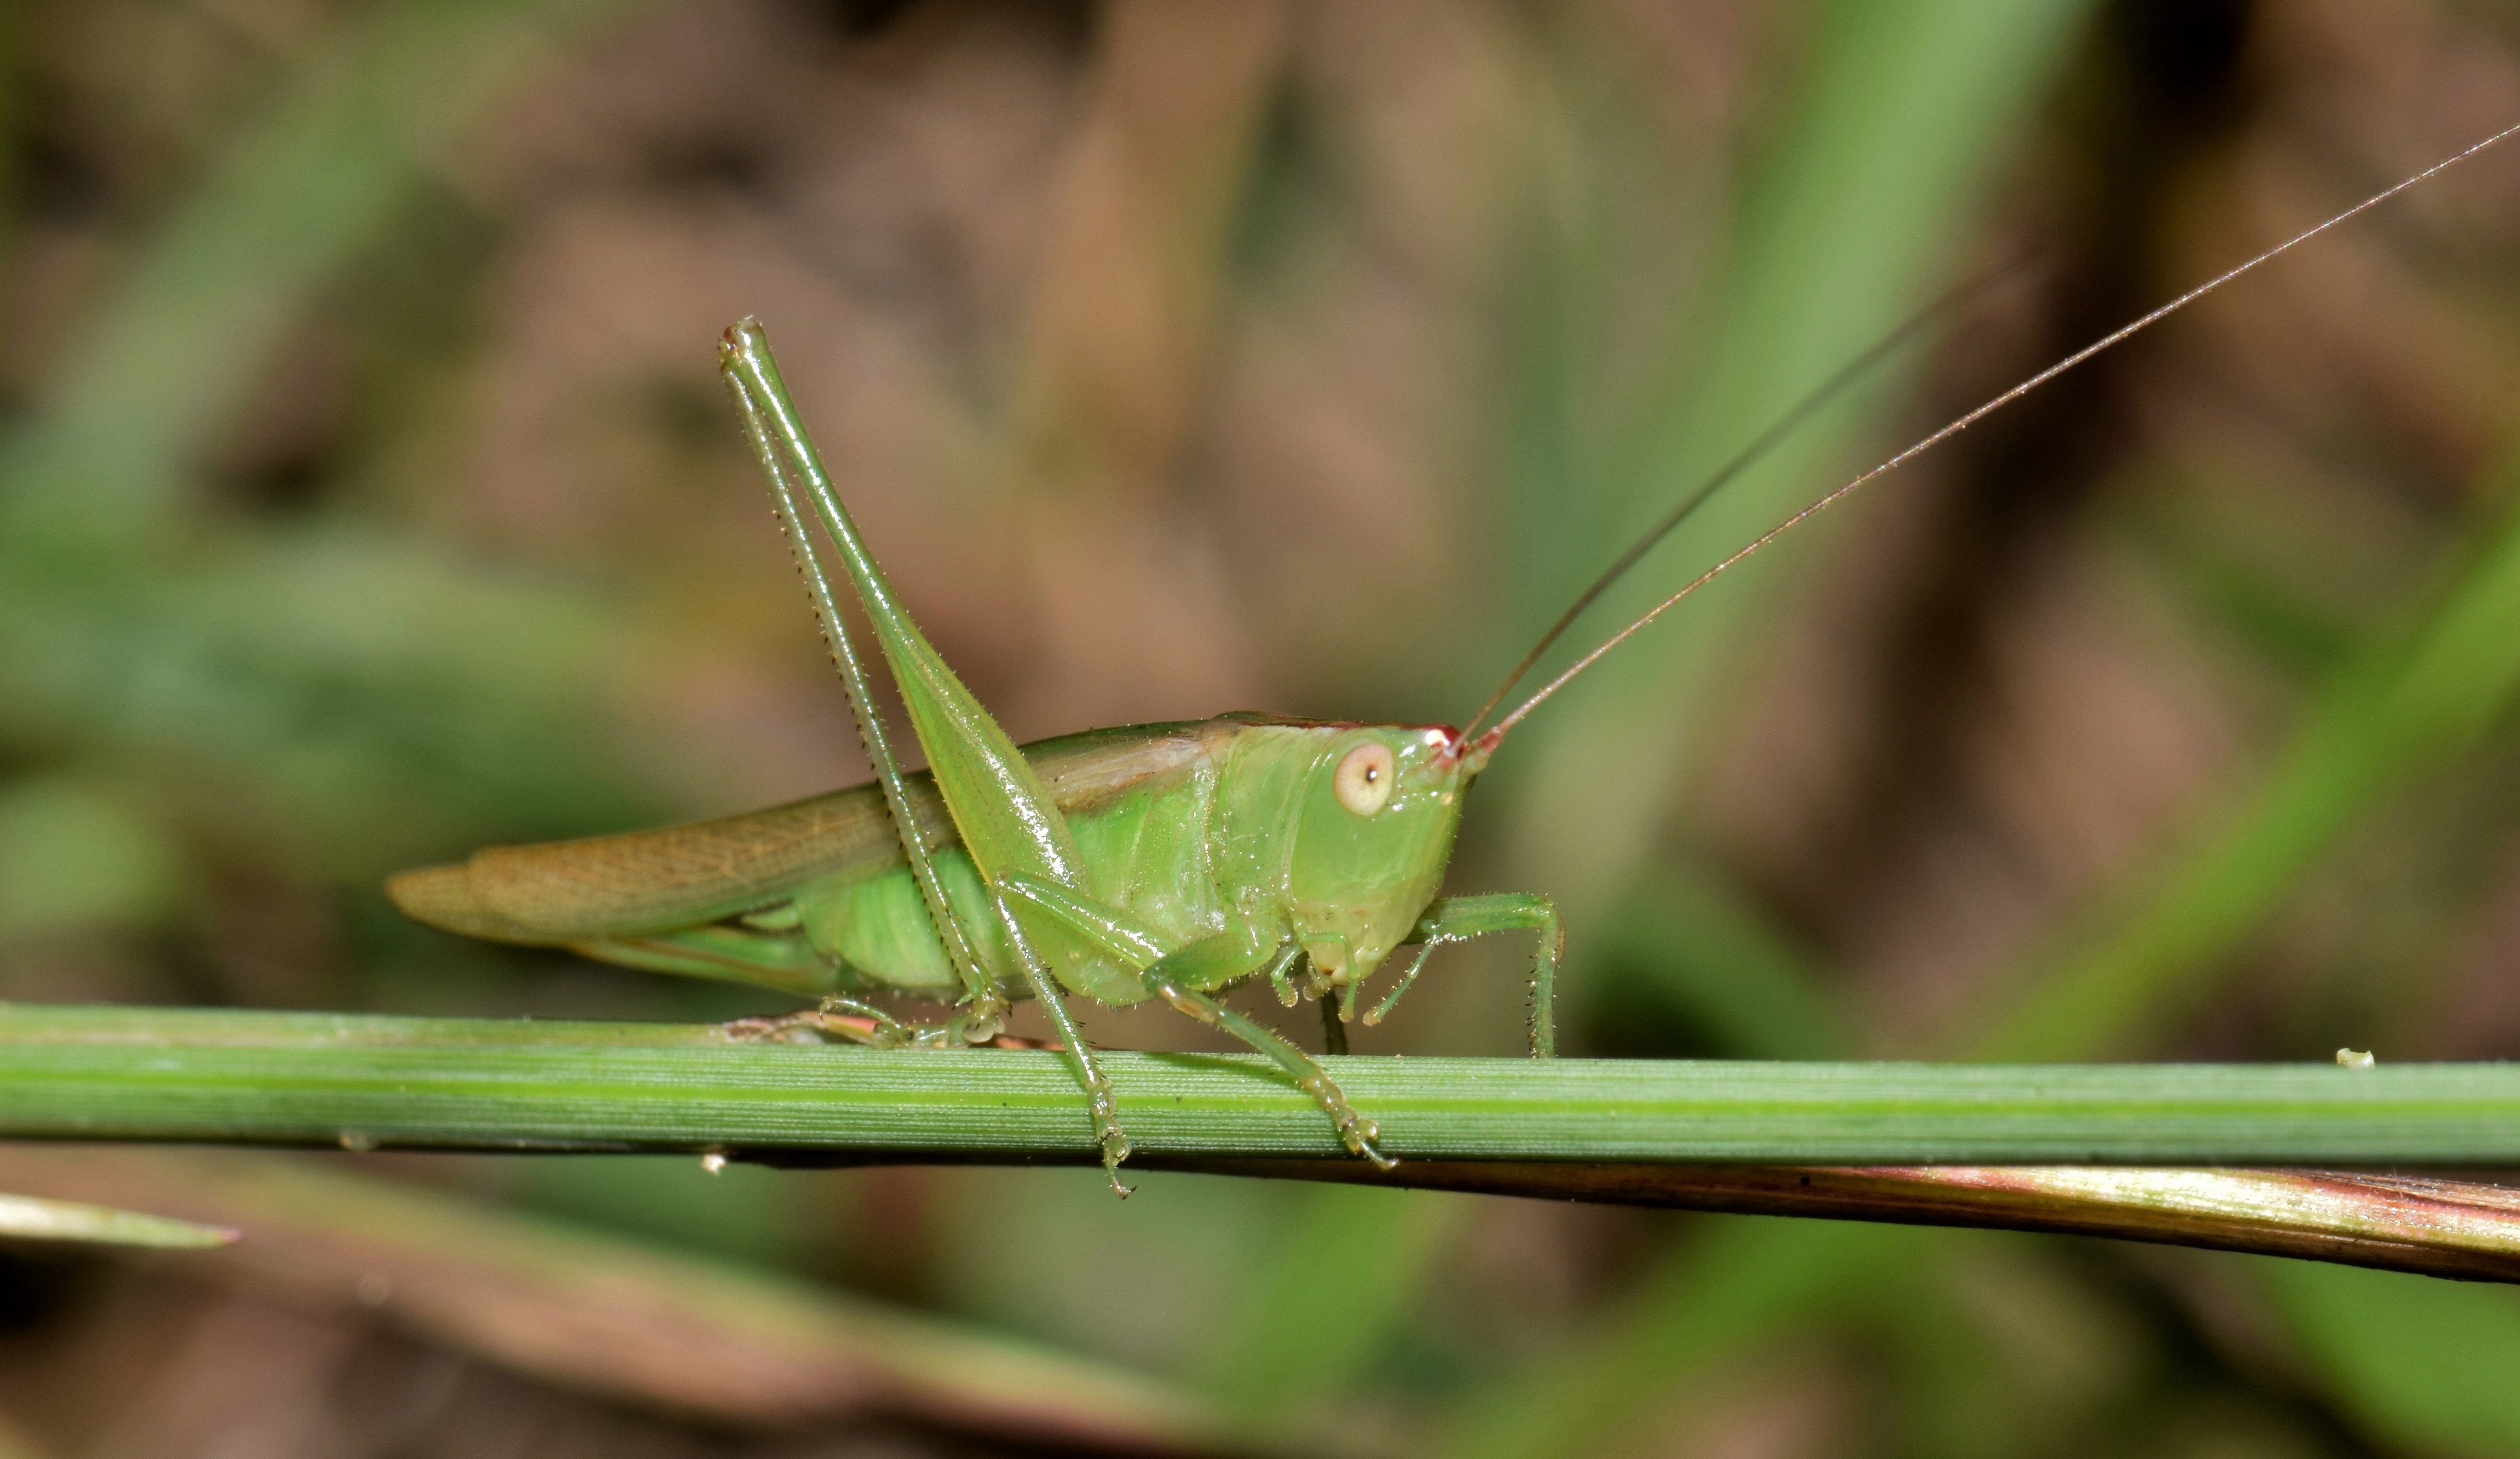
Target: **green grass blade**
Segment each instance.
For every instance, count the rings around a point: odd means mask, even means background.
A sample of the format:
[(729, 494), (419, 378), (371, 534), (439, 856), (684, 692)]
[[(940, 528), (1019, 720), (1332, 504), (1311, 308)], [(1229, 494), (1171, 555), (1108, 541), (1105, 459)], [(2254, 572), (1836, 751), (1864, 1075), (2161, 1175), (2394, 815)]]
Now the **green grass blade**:
[[(2124, 1048), (2147, 1031), (2172, 1028), (2224, 985), (2233, 953), (2278, 906), (2300, 877), (2374, 806), (2470, 749), (2507, 710), (2520, 682), (2520, 511), (2515, 511), (2485, 541), (2417, 627), (2369, 645), (2322, 698), (2247, 803), (2194, 848), (2146, 876), (2135, 897), (2100, 907), (2036, 981), (2034, 993), (1974, 1047), (1983, 1056), (2002, 1058), (2085, 1058)], [(2520, 466), (2505, 465), (2487, 499), (2507, 500)]]
[[(2053, 75), (2090, 6), (2078, 2), (2002, 6), (1954, 2), (1822, 7), (1801, 97), (1748, 184), (1709, 322), (1673, 321), (1670, 347), (1696, 346), (1704, 365), (1667, 368), (1674, 389), (1641, 409), (1644, 437), (1614, 488), (1650, 521), (1656, 491), (1672, 492), (1868, 343), (1915, 302), (1955, 218)], [(1658, 827), (1686, 762), (1702, 749), (1696, 714), (1717, 696), (1716, 645), (1738, 635), (1759, 593), (1738, 584), (1703, 598), (1693, 617), (1627, 649), (1532, 726), (1525, 745), (1500, 756), (1497, 777), (1509, 792), (1512, 857), (1523, 874), (1545, 873), (1577, 929), (1620, 893)], [(1703, 510), (1688, 535), (1659, 554), (1673, 563), (1744, 542), (1819, 489), (1865, 402), (1857, 400)], [(1481, 1402), (1482, 1453), (1585, 1452), (1552, 1437), (1627, 1411), (1637, 1392), (1607, 1384), (1567, 1404), (1540, 1378), (1505, 1382)], [(1693, 1264), (1668, 1269), (1659, 1293), (1631, 1307), (1642, 1329), (1692, 1323), (1721, 1350), (1729, 1307), (1719, 1302), (1699, 1314)], [(1619, 1331), (1578, 1346), (1579, 1362), (1618, 1373), (1692, 1359)], [(1833, 1270), (1834, 1229), (1797, 1224), (1759, 1239), (1812, 1248), (1774, 1254), (1788, 1272)], [(1827, 1284), (1795, 1285), (1742, 1308), (1800, 1314)], [(1557, 482), (1538, 477), (1528, 517), (1566, 518)], [(1709, 1281), (1759, 1283), (1770, 1258), (1715, 1271)], [(1803, 1037), (1827, 1038), (1825, 1014), (1810, 1006)]]
[[(1583, 484), (1597, 531), (1564, 594), (1570, 594), (1687, 487), (1898, 322), (1925, 296), (1958, 218), (1980, 192), (2088, 11), (2083, 0), (1999, 6), (1973, 0), (1822, 6), (1795, 106), (1742, 189), (1724, 267), (1701, 292), (1707, 304), (1665, 328), (1664, 387), (1634, 403), (1633, 425)], [(1705, 711), (1718, 701), (1719, 645), (1736, 641), (1761, 594), (1738, 581), (1702, 597), (1691, 614), (1622, 650), (1525, 730), (1519, 748), (1500, 754), (1517, 882), (1546, 877), (1575, 925), (1615, 895), (1656, 835), (1687, 764), (1701, 751)], [(1716, 498), (1595, 614), (1603, 626), (1807, 504), (1843, 472), (1848, 434), (1879, 392), (1861, 389)], [(1543, 512), (1572, 521), (1563, 487), (1543, 477), (1529, 482)], [(1754, 582), (1773, 578), (1766, 563), (1747, 570)]]
[[(1395, 1175), (1375, 1175), (1344, 1154), (1310, 1101), (1259, 1058), (1110, 1052), (1107, 1062), (1146, 1166), (1698, 1209), (2087, 1232), (2520, 1280), (2520, 1207), (2463, 1186), (2237, 1171), (2129, 1169), (2213, 1162), (2506, 1163), (2520, 1158), (2520, 1066), (2022, 1066), (1489, 1059), (1336, 1059), (1337, 1074), (1405, 1161)], [(912, 1161), (1092, 1163), (1098, 1152), (1063, 1059), (1046, 1050), (894, 1051), (730, 1040), (720, 1026), (442, 1019), (0, 1004), (0, 1137), (462, 1150), (690, 1152), (797, 1164)], [(1397, 1201), (1324, 1195), (1314, 1213), (1339, 1229), (1328, 1252), (1433, 1250), (1388, 1237)], [(1372, 1304), (1387, 1324), (1416, 1279), (1403, 1261)], [(1325, 1344), (1321, 1350), (1362, 1362), (1369, 1338)]]
[[(0, 1134), (25, 1138), (96, 1138), (426, 1148), (734, 1150), (855, 1157), (1089, 1158), (1092, 1133), (1063, 1060), (1051, 1051), (900, 1051), (732, 1041), (716, 1027), (17, 1004), (0, 1009)], [(2355, 1071), (2325, 1065), (1939, 1065), (1357, 1057), (1333, 1062), (1343, 1086), (1380, 1122), (1394, 1153), (1413, 1160), (1840, 1163), (2480, 1163), (2520, 1161), (2520, 1064), (2401, 1065)], [(1155, 1158), (1336, 1158), (1341, 1147), (1310, 1099), (1252, 1057), (1113, 1052), (1108, 1063), (1138, 1150)]]

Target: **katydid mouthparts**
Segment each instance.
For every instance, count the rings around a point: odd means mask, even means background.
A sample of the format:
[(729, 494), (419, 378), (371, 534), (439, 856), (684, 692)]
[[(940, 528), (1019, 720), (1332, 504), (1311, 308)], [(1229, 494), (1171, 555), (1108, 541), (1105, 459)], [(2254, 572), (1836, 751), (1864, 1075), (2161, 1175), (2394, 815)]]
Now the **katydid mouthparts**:
[[(1236, 713), (1207, 721), (1100, 730), (1017, 747), (927, 642), (880, 571), (812, 446), (757, 322), (742, 320), (722, 337), (720, 369), (772, 493), (876, 772), (876, 782), (763, 811), (677, 827), (477, 852), (466, 862), (394, 875), (388, 895), (413, 919), (455, 933), (507, 943), (559, 947), (629, 967), (754, 984), (820, 1000), (811, 1011), (743, 1025), (746, 1038), (811, 1030), (883, 1047), (958, 1047), (993, 1042), (1012, 999), (1038, 998), (1087, 1097), (1093, 1137), (1114, 1188), (1129, 1146), (1110, 1086), (1062, 995), (1122, 1007), (1157, 999), (1267, 1056), (1321, 1106), (1347, 1151), (1388, 1169), (1376, 1126), (1354, 1109), (1321, 1061), (1218, 998), (1230, 985), (1264, 976), (1282, 1004), (1319, 999), (1334, 1053), (1366, 983), (1406, 944), (1419, 951), (1364, 1021), (1387, 1015), (1437, 946), (1502, 930), (1536, 933), (1529, 1047), (1540, 1058), (1553, 1053), (1553, 982), (1564, 935), (1552, 902), (1538, 892), (1438, 897), (1470, 784), (1529, 711), (1682, 600), (1811, 517), (1989, 415), (2286, 251), (2519, 131), (2496, 133), (2210, 280), (2025, 379), (1851, 479), (1716, 563), (1590, 651), (1485, 730), (1482, 726), (1579, 613), (1696, 507), (1868, 366), (1972, 291), (1956, 289), (1840, 372), (1673, 508), (1574, 602), (1464, 728), (1323, 722)], [(903, 771), (837, 596), (843, 578), (862, 606), (929, 769)], [(953, 1006), (939, 1022), (906, 1023), (867, 998), (900, 993)]]

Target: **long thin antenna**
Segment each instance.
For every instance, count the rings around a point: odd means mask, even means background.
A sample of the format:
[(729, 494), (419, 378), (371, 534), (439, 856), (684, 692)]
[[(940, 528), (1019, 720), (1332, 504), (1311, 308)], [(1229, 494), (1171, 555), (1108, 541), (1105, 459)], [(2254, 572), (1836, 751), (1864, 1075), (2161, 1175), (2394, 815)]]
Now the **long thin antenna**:
[(1798, 401), (1678, 502), (1586, 588), (1539, 639), (1466, 723), (1462, 735), (1470, 736), (1555, 641), (1602, 595), (1704, 503), (1777, 448), (1813, 416), (1899, 347), (2031, 261), (2026, 253), (1989, 269), (1954, 287), (1868, 346)]
[(2041, 371), (1910, 445), (1791, 515), (1699, 575), (1565, 670), (1479, 737), (1476, 753), (1486, 754), (1530, 711), (1682, 600), (1813, 516), (2005, 406), (2279, 255), (2520, 132), (2520, 123), (2497, 132), (2210, 280)]

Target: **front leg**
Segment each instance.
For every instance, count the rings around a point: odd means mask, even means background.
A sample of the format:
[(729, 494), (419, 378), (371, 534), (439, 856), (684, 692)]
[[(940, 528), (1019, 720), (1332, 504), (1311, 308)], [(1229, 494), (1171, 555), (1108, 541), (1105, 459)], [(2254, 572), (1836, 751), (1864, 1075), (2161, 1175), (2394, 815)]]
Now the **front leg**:
[(1499, 931), (1531, 930), (1539, 932), (1531, 989), (1530, 1046), (1532, 1057), (1554, 1056), (1554, 974), (1564, 947), (1563, 927), (1552, 902), (1540, 893), (1514, 893), (1440, 899), (1430, 904), (1411, 937), (1424, 946), (1395, 988), (1364, 1018), (1369, 1026), (1378, 1023), (1401, 998), (1436, 947)]

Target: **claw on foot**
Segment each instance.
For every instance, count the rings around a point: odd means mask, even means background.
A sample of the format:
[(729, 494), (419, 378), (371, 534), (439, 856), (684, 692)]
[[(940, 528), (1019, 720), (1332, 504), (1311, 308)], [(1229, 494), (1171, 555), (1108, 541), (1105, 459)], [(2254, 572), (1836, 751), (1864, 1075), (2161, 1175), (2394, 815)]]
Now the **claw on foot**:
[(1350, 1153), (1366, 1159), (1378, 1170), (1387, 1172), (1396, 1168), (1398, 1161), (1382, 1154), (1375, 1143), (1379, 1138), (1379, 1129), (1375, 1122), (1359, 1118), (1350, 1110), (1347, 1118), (1338, 1122), (1338, 1128), (1343, 1143)]
[(1134, 1193), (1135, 1187), (1123, 1182), (1118, 1173), (1120, 1166), (1132, 1151), (1125, 1133), (1114, 1125), (1101, 1132), (1098, 1137), (1106, 1177), (1117, 1197), (1124, 1199)]
[(1131, 1144), (1118, 1120), (1116, 1103), (1106, 1084), (1091, 1090), (1089, 1100), (1096, 1139), (1107, 1177), (1116, 1195), (1124, 1199), (1134, 1191), (1134, 1187), (1126, 1184), (1119, 1178), (1118, 1168), (1131, 1154)]
[(971, 1003), (966, 1011), (949, 1021), (957, 1037), (969, 1045), (981, 1045), (993, 1042), (1002, 1033), (1009, 1006), (1001, 999)]
[(1368, 1160), (1379, 1170), (1387, 1171), (1395, 1168), (1398, 1162), (1381, 1154), (1376, 1145), (1380, 1132), (1376, 1123), (1358, 1114), (1334, 1082), (1326, 1075), (1300, 1082), (1300, 1086), (1311, 1094), (1328, 1117), (1344, 1148), (1352, 1154)]

